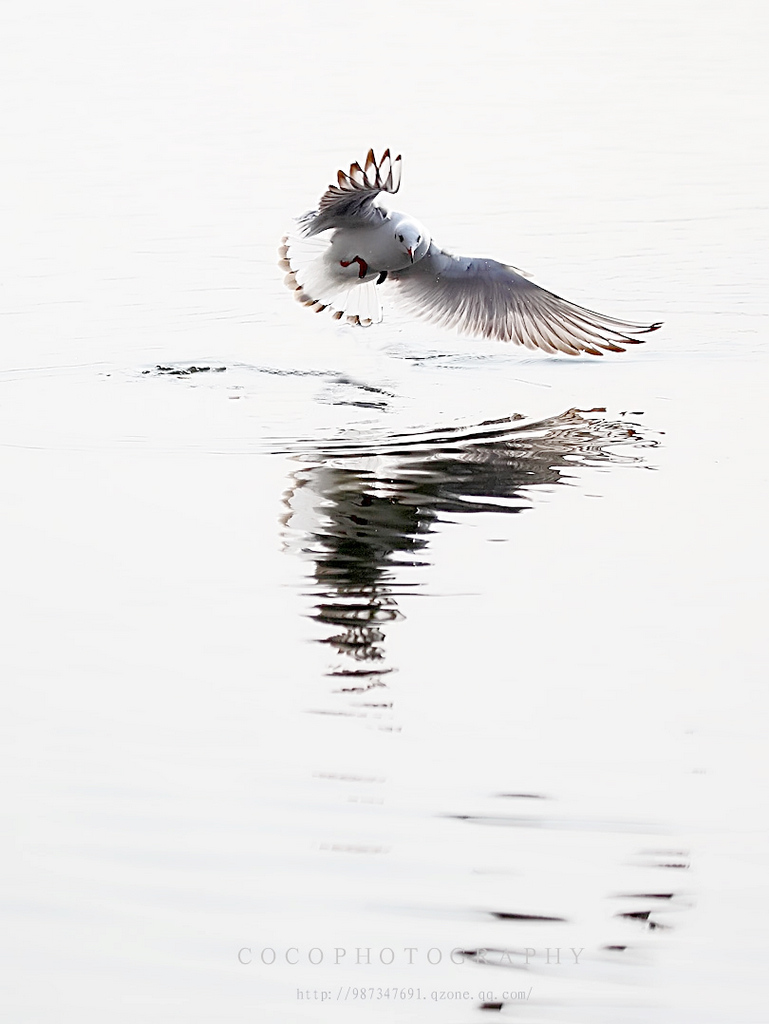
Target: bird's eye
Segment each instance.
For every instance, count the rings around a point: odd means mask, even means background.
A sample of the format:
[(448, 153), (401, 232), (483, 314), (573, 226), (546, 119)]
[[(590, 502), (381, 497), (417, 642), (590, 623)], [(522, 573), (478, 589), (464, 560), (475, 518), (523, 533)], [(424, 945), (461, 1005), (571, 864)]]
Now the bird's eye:
[(417, 246), (421, 241), (421, 235), (419, 235), (417, 239)]
[(404, 240), (404, 238), (402, 234), (400, 234), (399, 233), (398, 238), (402, 243)]

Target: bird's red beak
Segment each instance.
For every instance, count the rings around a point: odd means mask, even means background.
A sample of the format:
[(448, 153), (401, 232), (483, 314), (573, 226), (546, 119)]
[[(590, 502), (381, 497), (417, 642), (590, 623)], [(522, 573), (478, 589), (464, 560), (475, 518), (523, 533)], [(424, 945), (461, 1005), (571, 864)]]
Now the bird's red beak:
[(414, 258), (413, 256), (413, 252), (412, 248), (408, 248), (407, 251), (410, 257), (410, 259), (413, 265)]

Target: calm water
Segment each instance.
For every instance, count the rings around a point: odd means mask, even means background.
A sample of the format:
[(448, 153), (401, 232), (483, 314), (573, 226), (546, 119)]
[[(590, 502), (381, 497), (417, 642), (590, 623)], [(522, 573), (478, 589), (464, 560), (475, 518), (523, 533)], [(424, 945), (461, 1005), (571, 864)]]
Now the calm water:
[[(765, 276), (764, 9), (744, 2), (720, 14), (694, 6), (543, 3), (534, 9), (418, 3), (330, 19), (308, 2), (262, 12), (244, 3), (184, 6), (169, 2), (126, 9), (40, 4), (0, 16), (3, 95), (0, 483), (4, 521), (3, 767), (9, 835), (4, 847), (2, 1007), (13, 1021), (483, 1021), (670, 1024), (760, 1021), (767, 894), (763, 693)], [(665, 320), (665, 329), (622, 357), (572, 361), (461, 339), (387, 311), (385, 323), (364, 333), (309, 315), (290, 300), (275, 264), (278, 238), (342, 167), (373, 146), (404, 152), (403, 205), (449, 249), (508, 260), (572, 300), (628, 318)]]

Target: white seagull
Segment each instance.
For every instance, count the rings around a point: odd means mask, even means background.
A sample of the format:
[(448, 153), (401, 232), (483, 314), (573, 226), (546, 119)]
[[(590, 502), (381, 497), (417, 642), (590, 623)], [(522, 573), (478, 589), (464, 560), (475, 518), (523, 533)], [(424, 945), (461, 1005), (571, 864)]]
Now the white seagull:
[(297, 219), (298, 233), (282, 238), (280, 266), (287, 272), (286, 283), (298, 300), (317, 312), (328, 309), (337, 320), (344, 317), (352, 324), (366, 326), (383, 319), (378, 287), (387, 281), (394, 293), (414, 314), (471, 335), (512, 342), (551, 353), (603, 355), (603, 351), (622, 352), (624, 345), (642, 343), (641, 335), (658, 329), (662, 324), (643, 325), (620, 320), (577, 306), (534, 284), (515, 269), (491, 259), (456, 257), (436, 246), (426, 228), (410, 216), (381, 208), (376, 201), (380, 192), (396, 193), (400, 187), (401, 156), (392, 159), (388, 148), (378, 162), (370, 149), (363, 167), (357, 162), (322, 194), (318, 208)]

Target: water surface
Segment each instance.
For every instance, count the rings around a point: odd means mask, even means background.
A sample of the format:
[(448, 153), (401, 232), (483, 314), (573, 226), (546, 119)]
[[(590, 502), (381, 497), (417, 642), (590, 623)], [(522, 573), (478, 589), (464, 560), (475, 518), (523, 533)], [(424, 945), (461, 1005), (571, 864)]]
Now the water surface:
[[(235, 0), (220, 5), (36, 6), (2, 14), (4, 118), (0, 461), (4, 529), (3, 762), (11, 840), (4, 846), (4, 1009), (21, 1021), (463, 1021), (749, 1023), (757, 1018), (768, 831), (757, 784), (763, 776), (763, 563), (766, 172), (759, 132), (765, 101), (760, 8), (746, 2), (721, 13), (696, 6), (542, 4), (535, 9), (420, 4), (356, 12), (353, 37), (307, 2), (266, 12)], [(384, 325), (356, 333), (293, 304), (275, 264), (277, 240), (341, 167), (374, 145), (404, 152), (403, 203), (451, 250), (506, 259), (572, 300), (624, 317), (666, 321), (648, 343), (613, 359), (557, 359), (455, 337), (387, 310)]]

